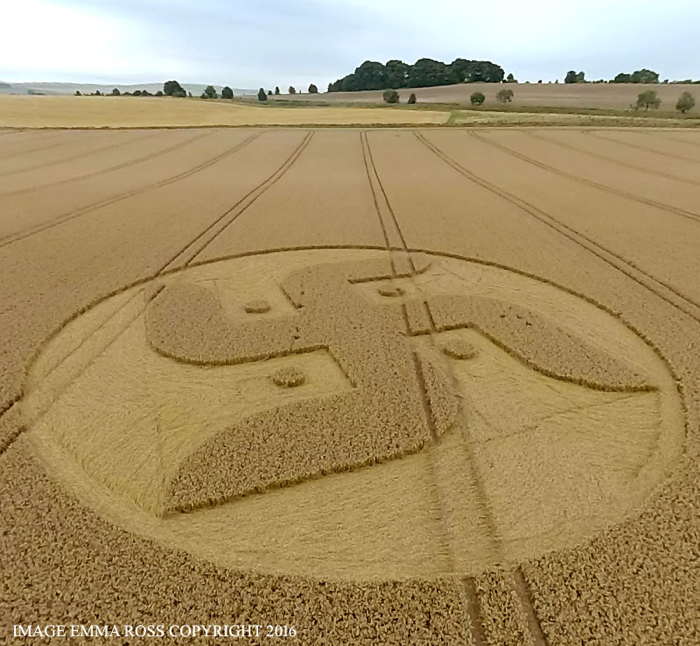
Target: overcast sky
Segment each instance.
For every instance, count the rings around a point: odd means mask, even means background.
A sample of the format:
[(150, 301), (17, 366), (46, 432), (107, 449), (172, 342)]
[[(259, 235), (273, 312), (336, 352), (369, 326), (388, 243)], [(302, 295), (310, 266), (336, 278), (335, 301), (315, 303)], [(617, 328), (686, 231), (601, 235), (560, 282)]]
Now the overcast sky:
[(620, 72), (649, 67), (659, 72), (662, 79), (700, 78), (700, 0), (549, 0), (473, 2), (462, 0), (192, 0), (4, 0), (1, 11), (0, 81), (52, 81), (136, 83), (174, 78), (183, 82), (202, 82), (242, 88), (306, 86), (313, 81), (324, 90), (328, 82), (353, 71), (362, 61), (398, 58), (410, 63), (423, 56), (448, 62), (457, 57), (493, 60), (521, 80), (560, 80), (568, 69), (584, 70), (588, 79), (609, 78)]

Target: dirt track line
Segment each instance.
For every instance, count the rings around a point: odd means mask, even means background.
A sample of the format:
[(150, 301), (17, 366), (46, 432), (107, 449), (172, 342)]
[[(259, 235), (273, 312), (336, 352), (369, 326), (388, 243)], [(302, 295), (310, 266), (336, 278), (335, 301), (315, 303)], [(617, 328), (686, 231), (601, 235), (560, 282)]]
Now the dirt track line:
[(477, 594), (476, 585), (474, 579), (470, 577), (465, 577), (462, 581), (467, 602), (467, 610), (469, 615), (471, 632), (474, 646), (487, 646), (486, 638), (484, 633), (483, 620)]
[[(690, 305), (700, 309), (700, 303), (687, 296), (669, 284), (656, 277), (640, 267), (634, 262), (609, 249), (600, 243), (548, 213), (523, 199), (500, 188), (479, 177), (485, 187), (489, 183), (493, 192), (523, 208), (523, 205), (545, 217), (557, 225), (562, 227), (574, 235), (585, 240), (590, 244), (610, 255), (629, 267), (644, 275), (645, 277), (663, 287)], [(517, 158), (521, 158), (520, 154), (506, 146), (501, 145), (473, 133), (469, 134), (486, 144), (492, 145)], [(474, 178), (478, 176), (468, 171), (457, 162), (448, 156), (444, 151), (440, 151), (445, 157), (450, 159)], [(535, 161), (522, 154), (523, 159), (535, 165), (540, 165)], [(690, 315), (698, 321), (697, 316), (686, 311)], [(553, 172), (558, 170), (552, 168)], [(436, 145), (436, 149), (440, 150)]]
[(10, 196), (37, 191), (46, 188), (61, 185), (94, 177), (149, 161), (184, 146), (188, 145), (197, 140), (212, 134), (205, 132), (173, 145), (137, 158), (111, 166), (107, 168), (74, 177), (6, 192), (0, 193), (0, 198)]
[(43, 375), (43, 379), (48, 378), (59, 368), (74, 354), (78, 351), (92, 338), (118, 315), (130, 304), (134, 301), (136, 297), (143, 293), (137, 290), (104, 320), (85, 335), (78, 345), (70, 350)]
[[(658, 279), (649, 274), (632, 263), (603, 247), (598, 243), (558, 220), (549, 214), (519, 197), (506, 191), (466, 169), (419, 133), (414, 131), (417, 138), (423, 143), (439, 158), (467, 179), (504, 199), (581, 247), (585, 249), (639, 284), (646, 288), (665, 301), (700, 324), (700, 305)], [(640, 273), (656, 286), (668, 290), (671, 294), (698, 309), (698, 314), (691, 311), (680, 305), (671, 297), (649, 285), (637, 275), (633, 271)], [(621, 266), (607, 256), (614, 258)]]
[(44, 144), (43, 145), (32, 148), (17, 151), (8, 155), (3, 155), (2, 158), (3, 160), (12, 159), (16, 157), (34, 152), (45, 151), (58, 146), (63, 145), (68, 142), (64, 140), (55, 142), (48, 145)]
[(314, 134), (313, 130), (309, 131), (301, 142), (275, 171), (243, 196), (211, 223), (174, 256), (158, 271), (157, 275), (163, 272), (181, 256), (186, 253), (190, 247), (201, 239), (228, 216), (232, 216), (221, 227), (190, 255), (189, 255), (183, 266), (189, 266), (201, 252), (232, 224), (270, 188), (279, 181), (294, 164), (309, 144)]
[[(44, 417), (49, 410), (67, 391), (74, 382), (78, 379), (123, 336), (134, 323), (146, 310), (149, 305), (157, 298), (165, 286), (161, 286), (151, 294), (146, 296), (143, 303), (139, 308), (136, 314), (130, 317), (126, 324), (121, 327), (108, 342), (83, 365), (77, 373), (72, 376), (55, 395), (47, 405), (39, 411), (38, 415), (32, 418), (31, 422), (33, 426)], [(109, 322), (112, 318), (107, 321), (89, 335), (93, 336)], [(136, 295), (144, 294), (144, 290), (136, 291)], [(64, 360), (71, 356), (75, 351), (66, 356)], [(133, 302), (134, 298), (130, 298), (129, 303)]]
[(366, 130), (363, 133), (366, 146), (368, 159), (380, 190), (388, 212), (393, 221), (395, 228), (400, 240), (413, 274), (416, 274), (416, 268), (412, 258), (409, 252), (405, 237), (399, 224), (397, 217), (389, 199), (376, 166)]
[(535, 611), (532, 597), (529, 586), (520, 566), (513, 571), (514, 587), (525, 613), (529, 629), (536, 646), (549, 646), (543, 631), (539, 620)]
[(187, 170), (172, 176), (91, 204), (58, 216), (48, 222), (43, 223), (19, 233), (0, 238), (0, 248), (32, 236), (98, 209), (155, 189), (161, 188), (191, 176), (206, 169), (232, 154), (237, 152), (264, 133), (260, 132), (252, 135), (223, 152)]
[[(124, 334), (138, 317), (144, 312), (149, 303), (153, 301), (162, 291), (162, 287), (151, 294), (135, 316), (130, 318), (126, 325), (119, 330), (113, 338), (96, 354), (69, 380), (65, 383), (61, 389), (41, 411), (33, 418), (31, 423), (34, 424), (42, 418), (50, 408), (86, 370)], [(99, 326), (88, 334), (79, 345), (67, 354), (61, 360), (48, 374), (50, 374), (61, 364), (76, 352), (88, 339), (93, 337), (122, 310), (126, 305), (131, 304), (136, 296), (143, 294), (143, 290), (138, 290), (135, 295), (128, 299), (127, 303), (119, 307), (117, 311), (113, 313)], [(7, 440), (0, 445), (0, 457), (27, 428), (23, 423), (16, 430)], [(22, 396), (18, 398), (0, 413), (0, 417), (11, 410), (13, 406), (28, 394), (24, 391)], [(60, 329), (64, 328), (68, 321)], [(51, 338), (55, 337), (54, 333)]]
[[(388, 235), (376, 189), (374, 185), (376, 181), (376, 176), (374, 179), (371, 171), (368, 157), (369, 153), (369, 144), (367, 138), (366, 131), (360, 131), (360, 140), (362, 152), (363, 162), (367, 178), (375, 209), (382, 232), (391, 268), (392, 274), (395, 278), (398, 274), (391, 251), (391, 244)], [(403, 314), (406, 321), (406, 325), (408, 330), (408, 319), (404, 306), (403, 309)]]
[(686, 218), (696, 222), (700, 222), (700, 214), (650, 199), (641, 197), (618, 188), (579, 176), (565, 171), (535, 159), (503, 144), (488, 139), (471, 131), (470, 135), (504, 152), (509, 155), (552, 173), (584, 185), (634, 201), (645, 205), (654, 207)]
[(554, 144), (567, 150), (586, 155), (624, 167), (637, 171), (671, 180), (690, 184), (700, 186), (700, 180), (694, 180), (655, 170), (613, 158), (603, 154), (586, 150), (569, 143), (557, 140), (549, 137), (539, 132), (537, 133), (527, 130), (520, 131), (526, 135), (539, 140)]
[(601, 133), (598, 131), (587, 131), (587, 134), (593, 137), (603, 139), (638, 150), (688, 162), (700, 164), (700, 160), (685, 156), (661, 151), (641, 145), (619, 140)]
[(15, 175), (65, 163), (80, 158), (88, 157), (98, 153), (126, 146), (136, 142), (143, 141), (158, 135), (158, 132), (148, 133), (131, 140), (114, 143), (76, 154), (60, 159), (30, 167), (15, 170), (7, 172), (0, 173), (0, 177), (5, 177)]
[(652, 134), (670, 142), (684, 144), (691, 146), (700, 148), (700, 139), (697, 141), (690, 141), (678, 138), (676, 138), (664, 131), (663, 132), (657, 131), (649, 132), (645, 130), (639, 130), (640, 133), (652, 135)]

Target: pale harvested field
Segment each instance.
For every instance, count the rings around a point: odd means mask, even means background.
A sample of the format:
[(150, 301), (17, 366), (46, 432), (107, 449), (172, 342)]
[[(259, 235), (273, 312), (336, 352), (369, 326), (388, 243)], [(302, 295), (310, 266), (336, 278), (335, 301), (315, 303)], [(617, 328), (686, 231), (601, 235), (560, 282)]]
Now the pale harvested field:
[[(678, 97), (685, 91), (689, 91), (700, 99), (700, 85), (666, 84), (649, 85), (629, 84), (554, 84), (520, 83), (505, 85), (515, 92), (514, 104), (522, 106), (546, 106), (568, 108), (601, 108), (626, 109), (636, 102), (637, 95), (643, 90), (654, 89), (662, 100), (662, 108), (673, 110)], [(480, 91), (485, 95), (487, 103), (496, 103), (496, 95), (503, 85), (490, 83), (475, 83), (421, 88), (402, 88), (398, 90), (404, 101), (413, 91), (420, 102), (443, 103), (468, 103), (471, 92)], [(315, 94), (280, 95), (280, 98), (298, 101), (319, 100), (345, 102), (382, 102), (382, 91), (358, 91)]]
[[(352, 106), (360, 100), (351, 99), (348, 105), (333, 105), (335, 98), (327, 106), (323, 103), (335, 95), (317, 95), (319, 105), (305, 105), (303, 99), (295, 104), (277, 105), (271, 100), (263, 105), (250, 99), (236, 101), (157, 98), (153, 97), (29, 96), (0, 95), (0, 127), (21, 129), (68, 128), (74, 129), (169, 128), (284, 126), (413, 126), (424, 125), (505, 126), (524, 125), (597, 126), (698, 127), (700, 117), (691, 113), (685, 118), (672, 114), (640, 114), (631, 112), (621, 115), (557, 113), (539, 109), (532, 112), (522, 111), (522, 106), (516, 103), (514, 111), (494, 110), (452, 110), (448, 106), (414, 109), (409, 106)], [(46, 140), (46, 155), (50, 154), (55, 143)], [(13, 139), (6, 135), (8, 147), (12, 149)]]
[(0, 132), (0, 493), (2, 500), (1, 642), (13, 623), (292, 624), (299, 644), (438, 644), (474, 646), (664, 645), (696, 643), (697, 475), (700, 386), (700, 133), (689, 130), (503, 129), (321, 129), (228, 128)]

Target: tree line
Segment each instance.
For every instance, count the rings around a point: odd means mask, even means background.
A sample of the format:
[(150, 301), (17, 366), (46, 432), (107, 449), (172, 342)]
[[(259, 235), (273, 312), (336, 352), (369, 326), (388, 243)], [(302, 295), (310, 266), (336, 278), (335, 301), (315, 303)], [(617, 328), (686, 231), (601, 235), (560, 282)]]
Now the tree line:
[[(644, 68), (630, 73), (619, 73), (612, 79), (608, 81), (601, 79), (592, 83), (621, 83), (644, 84), (656, 84), (660, 82), (658, 72)], [(570, 70), (565, 75), (564, 82), (568, 84), (579, 83), (586, 83), (590, 82), (585, 79), (585, 72), (581, 71)], [(677, 81), (672, 81), (664, 80), (663, 84), (698, 84), (700, 81), (695, 81), (691, 79)]]
[(393, 59), (384, 64), (374, 61), (365, 61), (350, 74), (329, 84), (327, 92), (366, 90), (397, 89), (407, 87), (422, 87), (444, 85), (466, 82), (502, 82), (504, 78), (504, 71), (502, 67), (489, 61), (480, 61), (458, 58), (449, 64), (429, 58), (421, 58), (412, 65)]

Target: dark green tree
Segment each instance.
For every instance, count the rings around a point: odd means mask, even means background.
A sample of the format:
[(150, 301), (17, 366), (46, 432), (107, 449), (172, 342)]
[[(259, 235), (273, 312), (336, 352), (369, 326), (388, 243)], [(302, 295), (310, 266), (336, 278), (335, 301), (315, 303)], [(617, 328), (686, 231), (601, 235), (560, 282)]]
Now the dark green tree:
[(160, 90), (158, 90), (155, 96), (160, 97), (164, 96), (163, 92)]
[(383, 92), (383, 98), (384, 102), (392, 104), (399, 103), (399, 95), (397, 91), (393, 89), (388, 89)]
[(163, 88), (163, 93), (168, 96), (173, 96), (184, 97), (186, 94), (184, 88), (180, 85), (178, 81), (175, 80), (165, 81)]
[(260, 88), (257, 95), (258, 100), (263, 102), (267, 100), (267, 95), (264, 89)]
[(506, 78), (506, 81), (504, 82), (511, 83), (515, 83), (517, 82), (512, 73), (509, 73)]
[(576, 74), (576, 83), (585, 83), (585, 72), (581, 71)]
[(577, 75), (575, 71), (573, 70), (569, 70), (566, 74), (564, 81), (564, 82), (568, 84), (572, 84), (577, 82)]
[(276, 95), (280, 95), (280, 91), (279, 86), (275, 86), (274, 93)]
[(112, 96), (120, 96), (120, 91), (118, 88), (114, 88), (112, 91)]
[(486, 97), (485, 96), (482, 92), (476, 92), (472, 93), (470, 97), (470, 101), (472, 105), (482, 105), (484, 102)]
[(218, 95), (215, 88), (213, 86), (209, 85), (205, 88), (204, 93), (206, 96), (206, 98), (214, 99), (218, 98)]
[(78, 90), (75, 91), (75, 96), (82, 96), (81, 92)]
[(387, 87), (395, 89), (401, 88), (407, 86), (407, 80), (410, 67), (409, 65), (400, 60), (394, 59), (387, 61), (385, 68), (385, 82)]
[(636, 71), (632, 73), (631, 78), (631, 83), (658, 83), (659, 78), (659, 74), (651, 70), (647, 69), (642, 69)]
[(407, 101), (408, 104), (416, 104), (417, 102), (417, 98), (415, 94), (416, 93), (411, 93)]
[(222, 88), (221, 93), (221, 98), (226, 99), (233, 99), (234, 95), (233, 90), (228, 86), (226, 86)]
[(631, 74), (625, 73), (620, 73), (616, 75), (612, 81), (614, 83), (630, 83), (631, 81)]
[(648, 90), (641, 92), (638, 96), (636, 104), (636, 108), (643, 108), (647, 111), (650, 107), (655, 109), (659, 107), (662, 101), (658, 97), (656, 91), (652, 90)]
[(297, 94), (296, 93), (296, 88), (293, 86), (289, 86), (288, 90), (288, 94), (293, 95)]
[(308, 88), (308, 93), (313, 94), (317, 94), (318, 92), (318, 88), (315, 84), (311, 83)]
[(408, 74), (407, 83), (407, 87), (422, 87), (451, 84), (452, 80), (451, 71), (449, 67), (442, 62), (426, 58), (418, 60), (411, 68)]
[(677, 110), (684, 114), (690, 110), (695, 106), (695, 100), (692, 94), (688, 91), (684, 91), (679, 98), (676, 104), (676, 110)]

